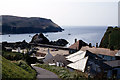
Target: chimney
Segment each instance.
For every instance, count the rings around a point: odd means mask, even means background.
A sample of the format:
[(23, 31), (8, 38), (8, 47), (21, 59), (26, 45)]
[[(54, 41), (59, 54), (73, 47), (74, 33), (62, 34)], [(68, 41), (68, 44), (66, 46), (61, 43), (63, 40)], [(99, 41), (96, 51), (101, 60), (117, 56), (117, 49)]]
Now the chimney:
[(76, 44), (77, 40), (75, 37), (75, 42)]
[(98, 48), (98, 43), (96, 43), (96, 48)]
[(82, 46), (82, 41), (80, 40), (79, 39), (78, 50), (80, 50)]

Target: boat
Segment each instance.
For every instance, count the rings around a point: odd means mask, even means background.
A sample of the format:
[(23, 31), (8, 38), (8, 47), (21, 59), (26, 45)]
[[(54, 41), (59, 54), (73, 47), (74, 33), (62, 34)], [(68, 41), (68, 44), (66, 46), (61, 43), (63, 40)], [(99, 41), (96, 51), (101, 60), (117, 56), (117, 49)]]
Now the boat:
[(68, 35), (71, 35), (69, 32)]
[(7, 36), (10, 37), (10, 35)]

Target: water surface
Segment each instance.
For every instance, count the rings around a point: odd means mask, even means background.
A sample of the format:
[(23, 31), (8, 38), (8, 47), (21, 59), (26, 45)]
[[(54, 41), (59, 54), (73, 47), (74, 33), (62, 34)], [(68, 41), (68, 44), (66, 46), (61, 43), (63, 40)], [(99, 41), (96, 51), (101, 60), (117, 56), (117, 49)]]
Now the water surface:
[[(98, 27), (67, 27), (63, 28), (66, 30), (62, 32), (48, 33), (44, 33), (45, 36), (51, 41), (51, 40), (53, 41), (59, 39), (66, 39), (69, 43), (69, 45), (73, 44), (74, 42), (75, 37), (77, 40), (81, 40), (80, 39), (86, 42), (87, 43), (92, 43), (94, 46), (96, 43), (100, 43), (101, 40), (105, 32), (107, 27), (100, 26)], [(32, 33), (30, 34), (10, 34), (0, 35), (0, 39), (2, 36), (2, 41), (12, 42), (16, 42), (26, 40), (28, 42), (30, 42), (32, 38), (36, 33)], [(72, 35), (67, 35), (70, 34)]]

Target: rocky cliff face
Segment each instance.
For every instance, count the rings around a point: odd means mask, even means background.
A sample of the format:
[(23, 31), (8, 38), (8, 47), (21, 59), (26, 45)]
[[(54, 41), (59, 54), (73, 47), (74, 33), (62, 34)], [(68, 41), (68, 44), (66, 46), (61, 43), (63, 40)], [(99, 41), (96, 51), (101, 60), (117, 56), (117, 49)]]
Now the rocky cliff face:
[(12, 16), (6, 15), (2, 15), (2, 34), (12, 34), (27, 33), (33, 33), (48, 32), (57, 32), (62, 31), (62, 28), (53, 22), (51, 21), (53, 20), (43, 18), (35, 17), (29, 17), (31, 18), (23, 17)]
[(30, 43), (41, 44), (53, 45), (58, 46), (66, 46), (68, 44), (67, 40), (63, 39), (59, 39), (56, 41), (49, 41), (49, 39), (46, 39), (48, 38), (44, 36), (43, 33), (38, 34), (34, 35)]
[(43, 44), (49, 44), (49, 40), (41, 33), (39, 34), (34, 35), (30, 43), (34, 43)]
[(108, 27), (108, 28), (105, 33), (101, 41), (100, 46), (100, 47), (107, 48), (114, 50), (115, 49), (120, 49), (120, 28), (116, 27), (115, 28), (111, 27)]

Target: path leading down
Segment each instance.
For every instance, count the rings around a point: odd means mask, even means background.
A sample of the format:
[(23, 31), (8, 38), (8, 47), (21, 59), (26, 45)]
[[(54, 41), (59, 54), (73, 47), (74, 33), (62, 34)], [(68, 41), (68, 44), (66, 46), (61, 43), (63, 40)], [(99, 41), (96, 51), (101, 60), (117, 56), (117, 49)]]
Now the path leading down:
[(32, 66), (37, 72), (37, 80), (62, 80), (59, 78), (58, 77), (55, 73), (52, 72), (39, 67), (37, 67), (33, 65)]

